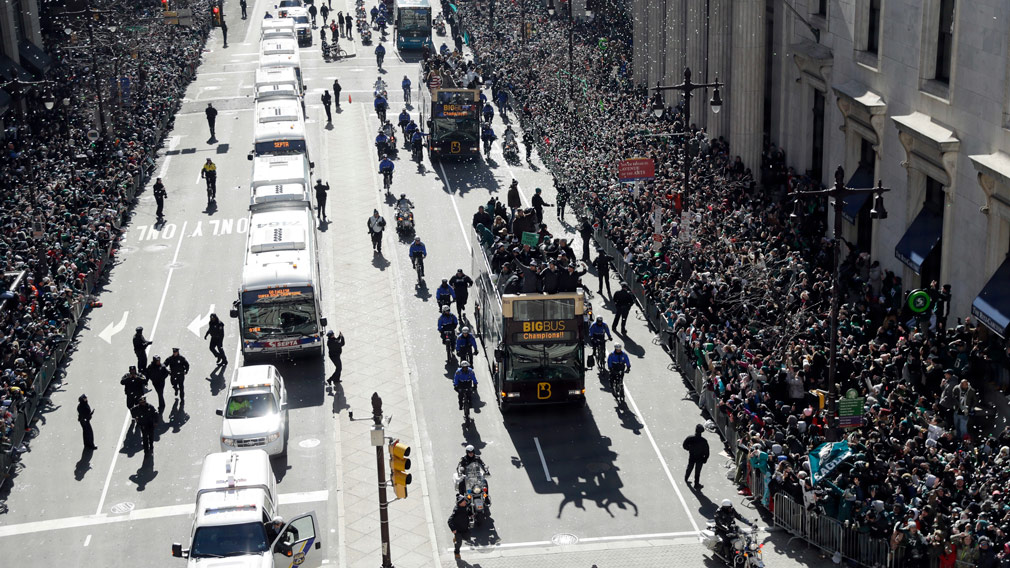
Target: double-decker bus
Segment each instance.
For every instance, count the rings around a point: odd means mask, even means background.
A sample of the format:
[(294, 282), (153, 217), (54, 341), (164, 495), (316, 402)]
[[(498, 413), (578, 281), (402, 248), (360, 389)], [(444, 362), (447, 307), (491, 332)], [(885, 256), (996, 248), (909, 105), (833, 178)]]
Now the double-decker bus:
[(488, 361), (498, 403), (503, 412), (513, 405), (562, 404), (585, 405), (585, 346), (588, 320), (591, 316), (591, 306), (582, 292), (546, 294), (502, 294), (496, 283), (485, 252), (476, 233), (472, 233), (472, 265), (476, 294), (475, 329), (484, 349), (485, 357), (492, 354)]
[(409, 49), (421, 49), (426, 43), (430, 45), (432, 26), (431, 6), (429, 0), (395, 0), (393, 21), (394, 27), (394, 34), (397, 48), (402, 50)]
[(433, 159), (450, 156), (470, 157), (480, 155), (480, 90), (449, 87), (431, 88), (425, 83), (423, 75), (419, 80), (420, 108), (421, 125), (430, 135), (426, 140), (429, 152), (429, 157)]
[(239, 319), (242, 352), (247, 361), (257, 357), (290, 357), (305, 354), (322, 355), (324, 340), (324, 329), (327, 323), (320, 306), (321, 293), (315, 245), (313, 212), (309, 207), (294, 207), (285, 209), (257, 211), (250, 216), (241, 287), (230, 315)]

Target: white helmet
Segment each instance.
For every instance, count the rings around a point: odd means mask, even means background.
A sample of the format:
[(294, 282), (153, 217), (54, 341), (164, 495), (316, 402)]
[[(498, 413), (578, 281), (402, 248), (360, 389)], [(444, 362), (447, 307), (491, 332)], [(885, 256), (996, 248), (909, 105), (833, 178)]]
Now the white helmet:
[(468, 368), (470, 365), (468, 361), (465, 360), (461, 362), (461, 368)]
[(623, 349), (621, 344), (618, 343), (614, 345), (614, 349), (617, 351), (622, 351), (622, 349)]
[(723, 507), (732, 507), (732, 501), (729, 499), (723, 499), (721, 503), (722, 508)]
[(451, 308), (447, 305), (443, 305), (441, 311), (444, 313), (449, 313), (450, 309)]
[[(461, 331), (462, 333), (466, 334), (470, 333), (470, 328), (468, 327), (463, 327)], [(447, 305), (446, 307), (448, 307)]]
[(465, 448), (466, 453), (473, 453), (475, 450), (474, 446), (471, 444), (472, 445), (467, 445)]

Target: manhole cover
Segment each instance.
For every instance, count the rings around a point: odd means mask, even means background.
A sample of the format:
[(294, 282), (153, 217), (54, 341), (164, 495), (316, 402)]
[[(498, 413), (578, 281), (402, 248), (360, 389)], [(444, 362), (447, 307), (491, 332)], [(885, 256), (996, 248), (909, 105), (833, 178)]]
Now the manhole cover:
[(314, 448), (320, 444), (320, 440), (312, 438), (306, 439), (299, 442), (299, 446), (303, 448)]
[(131, 512), (135, 508), (135, 504), (131, 502), (122, 502), (112, 506), (109, 511), (113, 514), (125, 514)]
[(608, 471), (612, 469), (612, 465), (607, 463), (599, 462), (592, 462), (587, 464), (586, 468), (588, 472), (593, 473), (599, 473), (603, 472)]
[(580, 541), (576, 535), (568, 533), (560, 533), (553, 536), (551, 540), (556, 545), (571, 545), (576, 544)]

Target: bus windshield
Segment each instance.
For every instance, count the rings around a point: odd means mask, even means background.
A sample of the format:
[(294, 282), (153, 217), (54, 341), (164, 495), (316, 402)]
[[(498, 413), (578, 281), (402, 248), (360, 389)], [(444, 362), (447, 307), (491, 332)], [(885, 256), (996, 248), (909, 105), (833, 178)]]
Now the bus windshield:
[(509, 371), (507, 380), (518, 381), (533, 381), (573, 380), (581, 378), (582, 360), (582, 347), (580, 343), (564, 344), (550, 344), (510, 345), (508, 349), (509, 353)]
[(310, 335), (318, 332), (316, 308), (312, 287), (293, 287), (285, 289), (286, 293), (277, 295), (265, 293), (267, 291), (245, 291), (242, 296), (242, 307), (243, 339), (252, 340)]
[(196, 531), (193, 538), (190, 554), (190, 558), (226, 557), (253, 554), (261, 554), (269, 550), (269, 545), (266, 541), (266, 534), (263, 524), (258, 522), (230, 525), (217, 525), (200, 527)]
[(434, 119), (433, 139), (437, 141), (451, 134), (458, 133), (464, 140), (472, 142), (476, 144), (478, 140), (477, 133), (478, 130), (477, 119), (473, 118), (461, 118), (457, 119), (443, 118)]
[(407, 32), (420, 31), (426, 33), (430, 31), (430, 8), (400, 8), (398, 12), (399, 16), (397, 27), (401, 32)]

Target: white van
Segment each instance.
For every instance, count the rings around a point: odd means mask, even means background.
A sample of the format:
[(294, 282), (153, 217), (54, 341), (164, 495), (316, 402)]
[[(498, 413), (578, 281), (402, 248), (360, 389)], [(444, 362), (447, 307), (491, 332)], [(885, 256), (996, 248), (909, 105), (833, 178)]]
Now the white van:
[(250, 187), (250, 210), (254, 211), (280, 207), (311, 207), (310, 188), (311, 182), (309, 162), (304, 155), (296, 154), (292, 155), (262, 156), (253, 159), (252, 180)]
[(289, 38), (297, 41), (297, 38), (294, 19), (288, 18), (271, 18), (262, 20), (261, 36), (261, 40), (276, 38)]
[(223, 417), (220, 441), (222, 451), (260, 449), (272, 457), (287, 455), (288, 425), (287, 394), (282, 376), (272, 364), (240, 367), (227, 392), (225, 408), (217, 410), (217, 414)]
[(184, 549), (180, 543), (172, 544), (172, 556), (187, 559), (188, 568), (234, 567), (245, 568), (288, 567), (294, 565), (304, 568), (318, 568), (322, 563), (320, 532), (314, 511), (300, 515), (287, 522), (276, 538), (269, 542), (266, 527), (277, 514), (278, 498), (275, 479), (268, 455), (261, 449), (245, 452), (227, 452), (206, 455), (200, 476), (189, 548)]
[(298, 78), (293, 68), (285, 67), (271, 67), (273, 68), (257, 69), (255, 84), (255, 100), (261, 100), (271, 98), (297, 98), (302, 94), (298, 84)]

